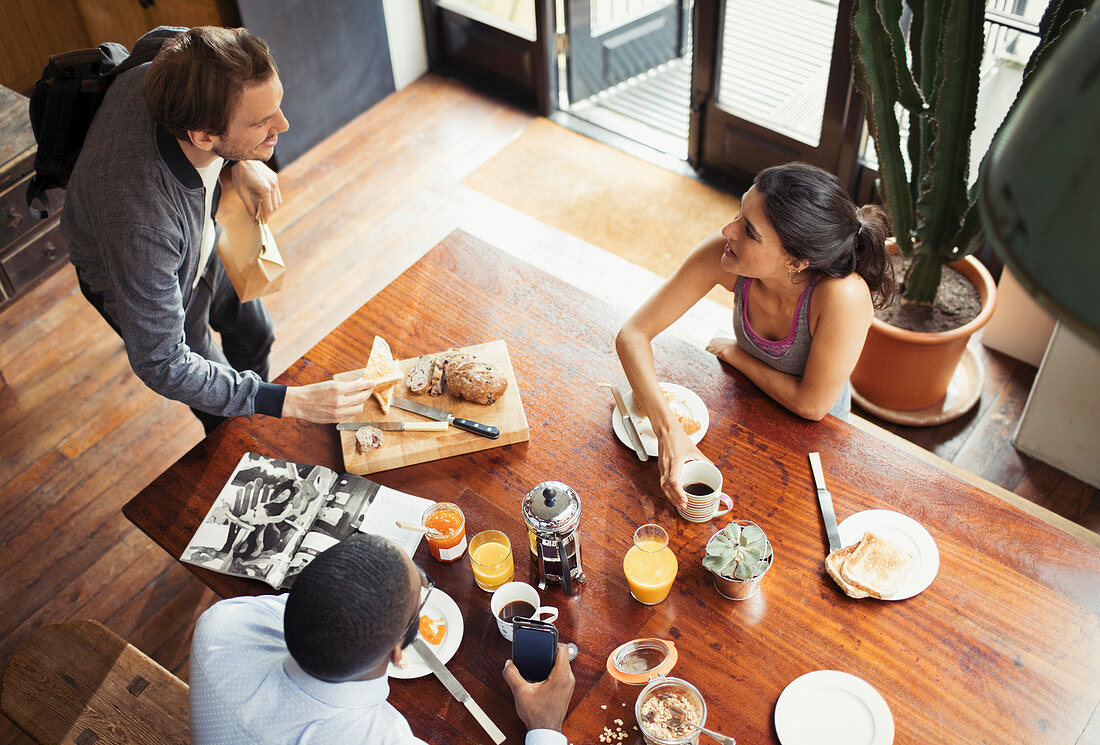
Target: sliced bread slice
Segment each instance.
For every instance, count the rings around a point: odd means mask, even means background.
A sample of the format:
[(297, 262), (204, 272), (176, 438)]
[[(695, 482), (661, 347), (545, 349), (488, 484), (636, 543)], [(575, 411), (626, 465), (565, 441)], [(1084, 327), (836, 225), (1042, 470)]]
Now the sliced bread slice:
[(840, 568), (840, 573), (843, 579), (874, 598), (885, 599), (893, 595), (916, 564), (915, 557), (897, 545), (869, 530)]
[(363, 376), (371, 381), (384, 381), (375, 387), (372, 396), (379, 404), (383, 414), (388, 414), (395, 388), (403, 377), (400, 369), (394, 360), (388, 343), (381, 336), (375, 336)]
[(855, 599), (869, 597), (867, 593), (855, 587), (844, 579), (841, 573), (841, 568), (845, 562), (857, 548), (858, 544), (853, 545), (831, 552), (827, 557), (825, 563), (827, 572), (847, 595)]

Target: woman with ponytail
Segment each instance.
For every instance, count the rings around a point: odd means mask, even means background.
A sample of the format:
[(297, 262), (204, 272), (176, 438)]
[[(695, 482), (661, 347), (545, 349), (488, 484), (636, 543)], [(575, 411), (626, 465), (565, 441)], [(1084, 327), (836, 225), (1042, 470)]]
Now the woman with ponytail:
[(733, 293), (735, 339), (714, 338), (706, 349), (741, 372), (772, 398), (798, 416), (815, 421), (830, 413), (847, 420), (850, 407), (849, 377), (859, 357), (876, 308), (888, 304), (894, 293), (893, 273), (884, 247), (888, 229), (884, 211), (875, 205), (856, 207), (837, 178), (820, 168), (797, 162), (762, 170), (742, 199), (740, 212), (730, 224), (698, 245), (669, 280), (630, 317), (616, 337), (616, 348), (636, 400), (649, 415), (658, 442), (662, 489), (673, 503), (687, 505), (679, 480), (683, 462), (706, 458), (687, 437), (659, 390), (651, 346), (652, 340), (718, 284)]

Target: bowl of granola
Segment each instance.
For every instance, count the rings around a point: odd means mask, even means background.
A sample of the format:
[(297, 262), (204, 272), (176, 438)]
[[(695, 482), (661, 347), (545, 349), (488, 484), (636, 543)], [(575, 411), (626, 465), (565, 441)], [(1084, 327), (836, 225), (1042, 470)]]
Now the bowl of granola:
[(659, 677), (651, 681), (640, 693), (635, 705), (635, 713), (639, 728), (649, 745), (684, 745), (698, 741), (699, 727), (705, 724), (706, 706), (702, 696), (696, 687), (684, 680), (672, 677)]

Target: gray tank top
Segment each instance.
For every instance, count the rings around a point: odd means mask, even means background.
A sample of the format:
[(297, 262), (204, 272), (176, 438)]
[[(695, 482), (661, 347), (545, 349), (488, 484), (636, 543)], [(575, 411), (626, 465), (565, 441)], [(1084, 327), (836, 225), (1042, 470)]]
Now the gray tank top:
[[(804, 289), (799, 299), (791, 329), (786, 338), (775, 341), (761, 337), (752, 330), (747, 317), (747, 301), (752, 282), (751, 278), (737, 277), (734, 293), (733, 325), (738, 344), (742, 349), (771, 367), (781, 372), (801, 377), (804, 373), (812, 341), (808, 323), (810, 300), (818, 278), (815, 274)], [(850, 386), (846, 383), (838, 399), (828, 413), (848, 422), (850, 410)]]

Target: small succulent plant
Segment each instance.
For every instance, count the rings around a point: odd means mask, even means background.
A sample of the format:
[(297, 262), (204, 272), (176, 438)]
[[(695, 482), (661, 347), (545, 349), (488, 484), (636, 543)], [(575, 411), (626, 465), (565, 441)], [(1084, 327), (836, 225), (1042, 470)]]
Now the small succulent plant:
[(749, 580), (763, 573), (766, 569), (772, 553), (772, 548), (763, 530), (754, 523), (748, 522), (742, 525), (735, 522), (731, 523), (711, 537), (706, 546), (706, 555), (703, 560), (703, 566), (721, 576), (741, 580)]

